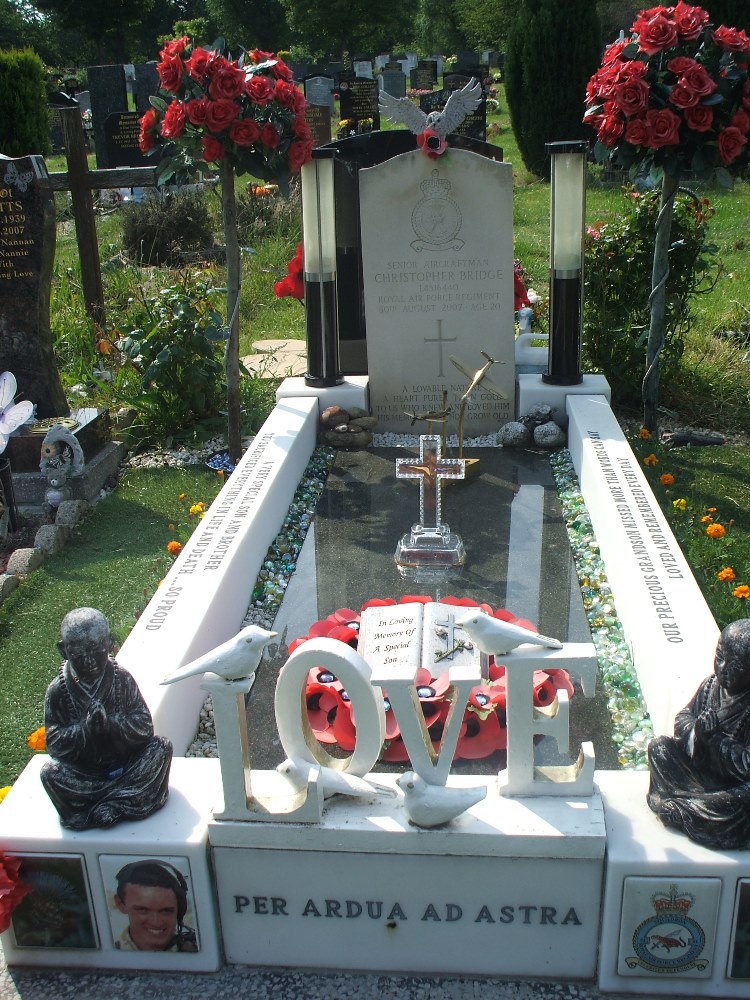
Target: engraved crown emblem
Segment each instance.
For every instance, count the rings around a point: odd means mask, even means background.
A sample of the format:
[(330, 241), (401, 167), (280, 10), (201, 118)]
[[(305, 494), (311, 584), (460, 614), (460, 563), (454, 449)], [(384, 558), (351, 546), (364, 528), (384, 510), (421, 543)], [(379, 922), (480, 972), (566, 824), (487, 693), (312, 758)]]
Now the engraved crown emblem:
[(657, 893), (652, 896), (651, 899), (657, 913), (661, 915), (678, 914), (686, 914), (689, 910), (695, 901), (695, 897), (689, 893), (677, 894), (677, 885), (670, 885), (668, 893)]
[(431, 199), (447, 197), (451, 187), (451, 182), (443, 178), (439, 178), (437, 169), (433, 169), (430, 177), (421, 182), (420, 186), (422, 190), (424, 197)]

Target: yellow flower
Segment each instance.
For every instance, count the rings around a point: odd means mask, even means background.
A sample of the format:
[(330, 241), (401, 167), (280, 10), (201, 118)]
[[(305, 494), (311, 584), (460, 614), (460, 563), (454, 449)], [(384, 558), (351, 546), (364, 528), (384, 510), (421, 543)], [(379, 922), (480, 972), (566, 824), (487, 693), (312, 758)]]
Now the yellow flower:
[(708, 513), (712, 514), (716, 513), (717, 509), (716, 507), (707, 507), (706, 509)]
[(726, 567), (718, 572), (717, 577), (720, 581), (727, 582), (731, 582), (735, 580), (736, 576), (735, 571), (730, 567)]
[(673, 475), (669, 473), (665, 473), (660, 476), (660, 483), (665, 486), (669, 486), (674, 484), (675, 480)]
[(651, 432), (645, 427), (641, 427), (639, 431), (639, 437), (644, 440), (647, 440), (651, 438)]
[(205, 511), (205, 503), (199, 502), (189, 507), (189, 513), (194, 516), (198, 515)]
[(651, 453), (643, 459), (644, 465), (648, 466), (653, 467), (657, 465), (659, 461), (655, 454)]
[(182, 546), (180, 542), (175, 540), (169, 541), (166, 547), (168, 554), (175, 557), (179, 555), (182, 550)]
[(724, 537), (726, 533), (726, 530), (722, 524), (718, 523), (711, 523), (706, 529), (706, 534), (713, 539), (718, 539)]
[(707, 514), (701, 518), (701, 523), (712, 523), (714, 519), (711, 515)]
[(0, 804), (10, 791), (12, 786), (8, 785), (6, 786), (0, 787)]
[(687, 502), (685, 498), (680, 498), (673, 501), (672, 504), (675, 509), (682, 511), (686, 510), (687, 506)]
[(41, 726), (27, 737), (27, 743), (30, 748), (37, 751), (44, 751), (46, 748), (46, 740), (45, 727)]
[(185, 500), (186, 496), (187, 495), (183, 492), (178, 495), (178, 500), (183, 501)]
[(733, 590), (733, 596), (741, 600), (745, 600), (750, 598), (750, 586), (744, 585), (740, 585)]

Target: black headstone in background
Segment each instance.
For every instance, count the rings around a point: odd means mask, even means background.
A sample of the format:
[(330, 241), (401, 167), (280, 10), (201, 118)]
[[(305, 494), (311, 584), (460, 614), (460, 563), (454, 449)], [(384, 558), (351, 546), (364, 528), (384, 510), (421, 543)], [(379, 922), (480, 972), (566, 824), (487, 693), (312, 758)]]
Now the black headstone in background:
[(354, 79), (344, 87), (343, 81), (340, 85), (340, 114), (342, 120), (349, 119), (354, 122), (356, 131), (362, 131), (361, 124), (367, 119), (371, 119), (371, 124), (365, 130), (370, 131), (380, 129), (380, 117), (378, 107), (379, 86), (377, 80), (361, 79)]
[(312, 104), (308, 103), (305, 109), (305, 120), (310, 128), (312, 140), (315, 147), (324, 145), (330, 142), (332, 137), (331, 128), (331, 111), (329, 107), (321, 105)]
[(160, 80), (156, 69), (157, 63), (154, 61), (143, 64), (136, 64), (134, 68), (135, 72), (135, 83), (134, 94), (136, 109), (141, 117), (151, 107), (149, 98), (158, 94), (160, 87)]
[(140, 150), (138, 142), (139, 136), (139, 120), (141, 116), (138, 111), (132, 112), (128, 111), (110, 114), (105, 121), (105, 132), (106, 154), (109, 167), (116, 167), (120, 166), (133, 167), (149, 165), (149, 160)]
[(58, 154), (64, 151), (64, 139), (59, 111), (57, 107), (50, 105), (48, 109), (49, 130), (52, 149), (52, 154)]
[(55, 205), (43, 157), (34, 155), (11, 159), (0, 158), (0, 317), (0, 371), (12, 371), (18, 383), (18, 399), (26, 399), (36, 404), (38, 417), (67, 415), (69, 411), (55, 363), (50, 328), (50, 292), (55, 250)]
[(92, 120), (97, 166), (100, 170), (114, 166), (108, 161), (105, 131), (106, 118), (111, 114), (128, 110), (125, 70), (122, 65), (89, 66), (87, 71), (91, 100)]
[(386, 68), (381, 75), (383, 90), (391, 96), (398, 98), (406, 96), (406, 77), (400, 67), (394, 70)]
[[(478, 140), (484, 141), (486, 137), (486, 99), (484, 95), (481, 102), (476, 110), (469, 115), (455, 131), (455, 134)], [(420, 109), (427, 114), (436, 111), (442, 111), (453, 90), (462, 87), (469, 81), (464, 80), (458, 87), (446, 88), (420, 96), (419, 103)]]
[(479, 64), (479, 57), (475, 51), (460, 51), (457, 56), (454, 68), (456, 72), (460, 73), (468, 71), (471, 68)]

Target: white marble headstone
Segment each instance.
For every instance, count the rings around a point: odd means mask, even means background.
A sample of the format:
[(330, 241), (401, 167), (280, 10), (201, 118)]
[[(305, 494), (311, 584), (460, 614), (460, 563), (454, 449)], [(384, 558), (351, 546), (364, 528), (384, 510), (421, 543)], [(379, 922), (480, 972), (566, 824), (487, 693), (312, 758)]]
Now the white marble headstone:
[(514, 416), (513, 240), (512, 227), (512, 167), (468, 151), (451, 149), (433, 160), (420, 151), (401, 154), (377, 166), (360, 171), (360, 202), (367, 344), (371, 406), (381, 431), (407, 432), (413, 421), (405, 412), (421, 414), (442, 409), (443, 389), (454, 412), (448, 431), (454, 432), (460, 399), (471, 381), (450, 359), (454, 355), (472, 375), (484, 365), (483, 350), (498, 361), (487, 375), (506, 397), (497, 396), (483, 383), (472, 393), (466, 413), (465, 435), (489, 433)]

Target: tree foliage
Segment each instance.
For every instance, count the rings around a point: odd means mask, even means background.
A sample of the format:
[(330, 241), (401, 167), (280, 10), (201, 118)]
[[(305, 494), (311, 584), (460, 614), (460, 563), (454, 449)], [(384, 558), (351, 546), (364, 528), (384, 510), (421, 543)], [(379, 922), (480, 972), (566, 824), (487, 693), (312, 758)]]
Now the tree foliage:
[(504, 46), (517, 6), (516, 0), (452, 0), (459, 26), (470, 45), (479, 49), (488, 47), (500, 49)]
[(0, 144), (0, 149), (6, 156), (21, 157), (30, 154), (46, 155), (50, 148), (46, 88), (46, 73), (40, 57), (30, 49), (0, 51)]
[(508, 37), (505, 66), (506, 94), (512, 125), (523, 161), (528, 170), (539, 176), (549, 177), (549, 158), (544, 150), (547, 142), (590, 138), (590, 130), (582, 123), (586, 83), (599, 64), (601, 52), (598, 15), (590, 0), (522, 0)]
[(750, 33), (750, 5), (747, 0), (707, 0), (704, 9), (708, 10), (712, 25), (717, 26), (724, 25), (744, 30)]
[(382, 0), (377, 4), (364, 0), (281, 0), (294, 41), (304, 44), (313, 53), (339, 55), (347, 50), (353, 55), (359, 52), (370, 53), (389, 50), (393, 45), (402, 43), (412, 37), (414, 14), (403, 0)]
[[(35, 0), (36, 6), (42, 11), (57, 15), (63, 27), (70, 30), (80, 29), (97, 47), (99, 60), (111, 55), (124, 61), (127, 56), (125, 40), (127, 29), (142, 23), (155, 5), (155, 0), (107, 0), (106, 4), (98, 0)], [(168, 24), (174, 20), (173, 15)]]
[(230, 48), (242, 47), (246, 49), (259, 48), (268, 51), (276, 51), (287, 48), (290, 37), (290, 31), (287, 25), (285, 10), (279, 0), (205, 0), (206, 10), (217, 26), (220, 34), (227, 40)]

